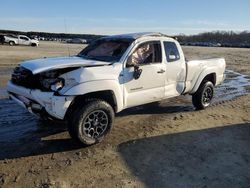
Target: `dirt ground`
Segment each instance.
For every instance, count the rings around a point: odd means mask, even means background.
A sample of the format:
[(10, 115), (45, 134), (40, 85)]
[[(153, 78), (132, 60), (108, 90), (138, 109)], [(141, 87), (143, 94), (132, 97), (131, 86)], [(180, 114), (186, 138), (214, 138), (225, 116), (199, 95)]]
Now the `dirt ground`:
[[(113, 130), (102, 143), (89, 147), (83, 148), (72, 141), (67, 133), (65, 124), (44, 124), (40, 122), (33, 116), (13, 102), (7, 99), (4, 87), (13, 67), (21, 60), (44, 57), (65, 55), (69, 54), (67, 44), (44, 42), (37, 48), (18, 46), (12, 47), (5, 45), (0, 47), (0, 173), (0, 187), (63, 187), (172, 187), (234, 187), (249, 187), (250, 183), (250, 88), (250, 49), (190, 47), (184, 47), (184, 51), (188, 59), (215, 57), (225, 57), (227, 62), (227, 68), (231, 70), (227, 72), (227, 78), (223, 84), (216, 89), (217, 94), (213, 105), (206, 110), (198, 111), (193, 110), (189, 95), (164, 101), (158, 104), (152, 104), (127, 110), (117, 115)], [(83, 45), (69, 45), (71, 54), (77, 53)]]

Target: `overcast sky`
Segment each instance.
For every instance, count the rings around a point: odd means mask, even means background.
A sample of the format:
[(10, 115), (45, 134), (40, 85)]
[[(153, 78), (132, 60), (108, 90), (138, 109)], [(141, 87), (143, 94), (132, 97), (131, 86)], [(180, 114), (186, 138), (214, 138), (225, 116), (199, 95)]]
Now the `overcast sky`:
[(205, 31), (224, 30), (232, 30), (237, 31), (250, 30), (250, 0), (67, 0), (11, 0), (1, 0), (0, 5), (0, 29), (5, 29), (27, 31), (61, 32), (74, 33), (111, 34), (150, 31), (157, 31), (169, 34), (177, 34), (181, 33), (188, 34), (193, 34)]

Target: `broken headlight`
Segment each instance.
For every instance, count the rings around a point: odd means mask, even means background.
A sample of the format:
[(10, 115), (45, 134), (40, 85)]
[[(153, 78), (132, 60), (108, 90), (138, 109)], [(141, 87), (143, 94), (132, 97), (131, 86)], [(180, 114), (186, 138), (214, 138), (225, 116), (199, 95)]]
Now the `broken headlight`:
[(41, 83), (44, 88), (48, 90), (57, 91), (58, 91), (63, 88), (64, 84), (64, 79), (62, 78), (46, 78), (42, 80)]
[(73, 78), (73, 80), (69, 78), (68, 80), (67, 76), (65, 79), (63, 75), (64, 74), (68, 72), (72, 71), (79, 68), (80, 67), (74, 67), (72, 68), (68, 68), (56, 70), (47, 71), (47, 72), (40, 73), (39, 77), (40, 87), (41, 85), (41, 90), (50, 91), (58, 91), (62, 89), (65, 85), (70, 85), (75, 81)]

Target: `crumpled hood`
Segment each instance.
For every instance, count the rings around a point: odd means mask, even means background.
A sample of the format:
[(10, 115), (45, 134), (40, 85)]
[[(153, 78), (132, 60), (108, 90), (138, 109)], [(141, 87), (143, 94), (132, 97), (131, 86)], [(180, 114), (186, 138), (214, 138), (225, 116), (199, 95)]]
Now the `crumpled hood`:
[(64, 68), (76, 67), (93, 66), (109, 65), (111, 63), (106, 62), (91, 60), (84, 59), (80, 57), (75, 56), (71, 56), (69, 57), (60, 57), (48, 58), (38, 59), (26, 61), (25, 60), (22, 64), (21, 62), (21, 66), (29, 70), (34, 74), (40, 73), (46, 71)]

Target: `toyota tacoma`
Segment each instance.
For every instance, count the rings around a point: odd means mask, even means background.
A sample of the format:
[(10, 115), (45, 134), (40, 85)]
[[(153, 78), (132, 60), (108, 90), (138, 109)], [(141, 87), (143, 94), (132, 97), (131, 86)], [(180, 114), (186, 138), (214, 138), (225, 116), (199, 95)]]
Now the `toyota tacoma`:
[(67, 122), (68, 126), (68, 131), (72, 138), (86, 145), (94, 144), (103, 140), (103, 139), (111, 129), (114, 121), (115, 114), (125, 109), (136, 106), (159, 101), (165, 99), (187, 94), (192, 95), (192, 100), (193, 104), (196, 109), (204, 109), (210, 105), (214, 94), (214, 87), (221, 83), (224, 78), (224, 73), (226, 64), (224, 58), (218, 58), (202, 60), (186, 61), (181, 46), (174, 38), (168, 37), (160, 33), (135, 33), (133, 34), (127, 34), (103, 37), (94, 41), (85, 48), (76, 56), (47, 58), (26, 61), (21, 63), (13, 71), (11, 79), (7, 85), (7, 90), (11, 98), (34, 114), (38, 115), (41, 119), (58, 120), (63, 120)]

